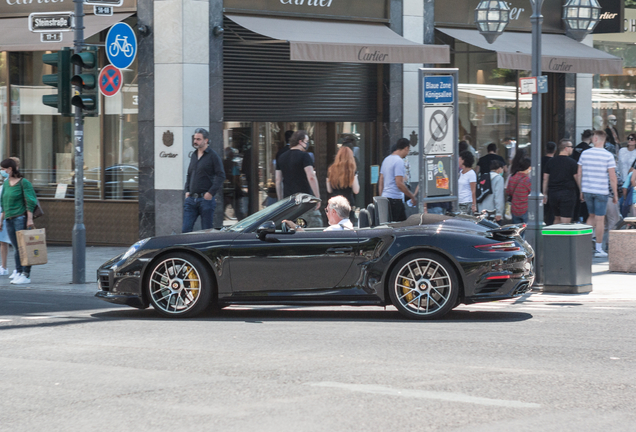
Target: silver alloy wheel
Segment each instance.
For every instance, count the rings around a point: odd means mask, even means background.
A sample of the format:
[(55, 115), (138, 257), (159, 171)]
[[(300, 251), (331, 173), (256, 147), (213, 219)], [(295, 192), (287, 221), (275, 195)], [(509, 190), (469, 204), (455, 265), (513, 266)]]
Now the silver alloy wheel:
[(156, 265), (150, 276), (150, 286), (149, 293), (152, 298), (154, 306), (169, 314), (181, 314), (193, 308), (200, 297), (202, 285), (201, 282), (201, 277), (195, 266), (187, 260), (179, 258), (169, 258)]
[(450, 275), (443, 265), (433, 259), (427, 258), (417, 258), (408, 262), (398, 271), (394, 286), (396, 297), (402, 307), (411, 313), (421, 316), (431, 315), (441, 310), (448, 302), (451, 297), (452, 287), (452, 281)]

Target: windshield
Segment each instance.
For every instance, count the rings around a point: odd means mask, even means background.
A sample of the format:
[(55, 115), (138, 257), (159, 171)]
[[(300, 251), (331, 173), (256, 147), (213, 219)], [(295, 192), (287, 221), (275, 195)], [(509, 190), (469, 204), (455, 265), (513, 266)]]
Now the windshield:
[(267, 215), (272, 215), (278, 212), (279, 209), (288, 203), (290, 199), (289, 198), (280, 200), (273, 204), (261, 210), (242, 220), (236, 224), (226, 229), (232, 232), (239, 232), (250, 226), (256, 222), (260, 220), (266, 221), (270, 219)]

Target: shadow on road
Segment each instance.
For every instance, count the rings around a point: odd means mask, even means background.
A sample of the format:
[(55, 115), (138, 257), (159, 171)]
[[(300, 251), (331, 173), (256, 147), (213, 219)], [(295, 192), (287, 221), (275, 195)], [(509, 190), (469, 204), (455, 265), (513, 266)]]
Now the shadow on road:
[[(279, 308), (253, 309), (225, 309), (218, 311), (209, 310), (200, 316), (188, 319), (199, 321), (240, 321), (258, 323), (267, 321), (271, 322), (280, 321), (344, 321), (397, 322), (427, 323), (442, 322), (515, 322), (527, 320), (533, 318), (530, 313), (500, 311), (452, 311), (439, 320), (429, 321), (410, 320), (405, 318), (393, 308), (385, 310), (381, 308), (374, 310), (365, 309), (361, 310), (346, 309), (340, 310), (327, 309), (323, 310), (281, 307)], [(130, 320), (143, 319), (172, 320), (161, 316), (154, 309), (150, 308), (145, 310), (121, 309), (95, 313), (91, 316), (100, 319), (126, 319)]]

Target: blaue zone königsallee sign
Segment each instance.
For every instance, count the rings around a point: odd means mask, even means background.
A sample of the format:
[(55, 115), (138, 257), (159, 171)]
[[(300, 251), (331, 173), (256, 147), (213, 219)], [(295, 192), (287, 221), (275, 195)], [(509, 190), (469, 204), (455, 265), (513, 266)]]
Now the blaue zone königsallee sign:
[(303, 16), (318, 16), (328, 18), (336, 18), (358, 20), (389, 21), (389, 0), (224, 0), (224, 8), (225, 12), (248, 12), (252, 14)]

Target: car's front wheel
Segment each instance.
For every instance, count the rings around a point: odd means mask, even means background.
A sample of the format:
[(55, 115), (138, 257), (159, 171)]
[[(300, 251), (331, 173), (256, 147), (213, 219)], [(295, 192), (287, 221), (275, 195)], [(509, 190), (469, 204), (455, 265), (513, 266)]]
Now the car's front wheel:
[(192, 317), (202, 312), (209, 306), (212, 296), (213, 279), (208, 268), (202, 260), (194, 255), (181, 253), (171, 253), (164, 256), (152, 266), (152, 269), (146, 281), (146, 285), (149, 301), (157, 312), (166, 317)]
[(405, 316), (412, 319), (433, 319), (440, 318), (451, 310), (457, 303), (459, 285), (456, 272), (448, 260), (436, 254), (428, 252), (421, 252), (406, 256), (399, 261), (392, 271), (390, 279), (389, 292), (393, 305)]

